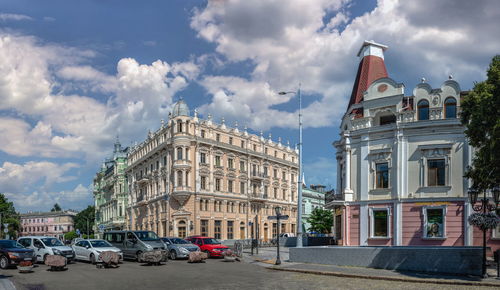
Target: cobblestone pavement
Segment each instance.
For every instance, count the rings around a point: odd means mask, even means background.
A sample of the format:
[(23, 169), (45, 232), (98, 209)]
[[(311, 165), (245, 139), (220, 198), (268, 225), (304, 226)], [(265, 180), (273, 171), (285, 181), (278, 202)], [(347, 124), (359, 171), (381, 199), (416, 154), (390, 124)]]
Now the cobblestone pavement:
[[(270, 270), (250, 263), (240, 262), (224, 262), (220, 259), (210, 259), (205, 264), (188, 264), (185, 260), (175, 261), (169, 261), (166, 265), (158, 266), (146, 266), (133, 262), (126, 262), (116, 269), (99, 269), (88, 263), (76, 263), (68, 265), (68, 270), (61, 272), (50, 272), (45, 265), (38, 265), (33, 273), (27, 274), (20, 274), (16, 269), (0, 270), (0, 274), (11, 278), (18, 290), (99, 289), (220, 289), (315, 289), (452, 289), (476, 289), (478, 287), (399, 282), (337, 277), (285, 272)], [(482, 287), (479, 289), (488, 289), (488, 287)]]

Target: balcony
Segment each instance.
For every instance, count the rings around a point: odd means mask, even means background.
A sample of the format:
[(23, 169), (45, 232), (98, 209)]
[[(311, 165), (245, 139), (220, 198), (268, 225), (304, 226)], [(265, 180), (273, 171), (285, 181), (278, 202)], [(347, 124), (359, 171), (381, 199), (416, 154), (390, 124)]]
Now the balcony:
[(256, 193), (250, 193), (249, 200), (255, 202), (265, 202), (267, 200), (268, 196), (266, 194)]
[(191, 168), (191, 162), (188, 160), (175, 160), (173, 164), (173, 168), (176, 169), (180, 169)]
[(187, 186), (175, 186), (172, 193), (172, 197), (175, 199), (182, 205), (188, 200), (192, 192), (192, 188)]
[(139, 184), (147, 183), (149, 180), (149, 178), (145, 176), (140, 176), (137, 181), (138, 185)]
[(267, 178), (267, 176), (262, 173), (255, 171), (251, 171), (250, 176), (251, 179), (260, 180), (261, 180), (265, 178)]

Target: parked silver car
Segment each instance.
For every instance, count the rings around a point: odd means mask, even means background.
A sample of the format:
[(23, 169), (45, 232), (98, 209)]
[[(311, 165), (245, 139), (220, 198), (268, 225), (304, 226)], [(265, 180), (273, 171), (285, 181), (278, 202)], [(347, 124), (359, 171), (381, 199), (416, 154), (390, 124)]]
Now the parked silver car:
[(170, 259), (174, 260), (178, 258), (185, 258), (189, 257), (189, 253), (195, 251), (200, 251), (199, 247), (197, 245), (190, 243), (190, 242), (180, 238), (174, 237), (163, 237), (165, 238), (161, 238), (161, 239), (167, 246), (170, 258)]
[(75, 253), (75, 259), (89, 261), (93, 264), (97, 262), (101, 262), (101, 258), (100, 253), (107, 251), (117, 252), (120, 257), (120, 261), (124, 260), (123, 259), (123, 255), (121, 250), (113, 246), (105, 240), (93, 239), (82, 240), (78, 241), (72, 246)]

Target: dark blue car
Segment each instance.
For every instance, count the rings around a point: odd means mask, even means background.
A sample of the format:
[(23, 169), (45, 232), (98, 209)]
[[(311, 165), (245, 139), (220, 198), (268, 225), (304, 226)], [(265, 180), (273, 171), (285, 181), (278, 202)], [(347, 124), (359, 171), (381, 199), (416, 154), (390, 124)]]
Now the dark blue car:
[(12, 265), (16, 265), (23, 261), (31, 261), (33, 264), (35, 261), (34, 251), (32, 249), (28, 249), (24, 247), (15, 240), (0, 240), (0, 268), (5, 269)]

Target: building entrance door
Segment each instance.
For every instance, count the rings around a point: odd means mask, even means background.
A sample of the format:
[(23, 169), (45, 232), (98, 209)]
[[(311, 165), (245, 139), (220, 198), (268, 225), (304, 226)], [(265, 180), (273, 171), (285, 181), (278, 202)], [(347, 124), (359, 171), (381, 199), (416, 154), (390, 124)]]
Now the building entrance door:
[(264, 241), (267, 242), (268, 240), (268, 228), (269, 227), (265, 226), (264, 231)]
[(240, 226), (240, 239), (245, 239), (245, 228), (244, 226)]

